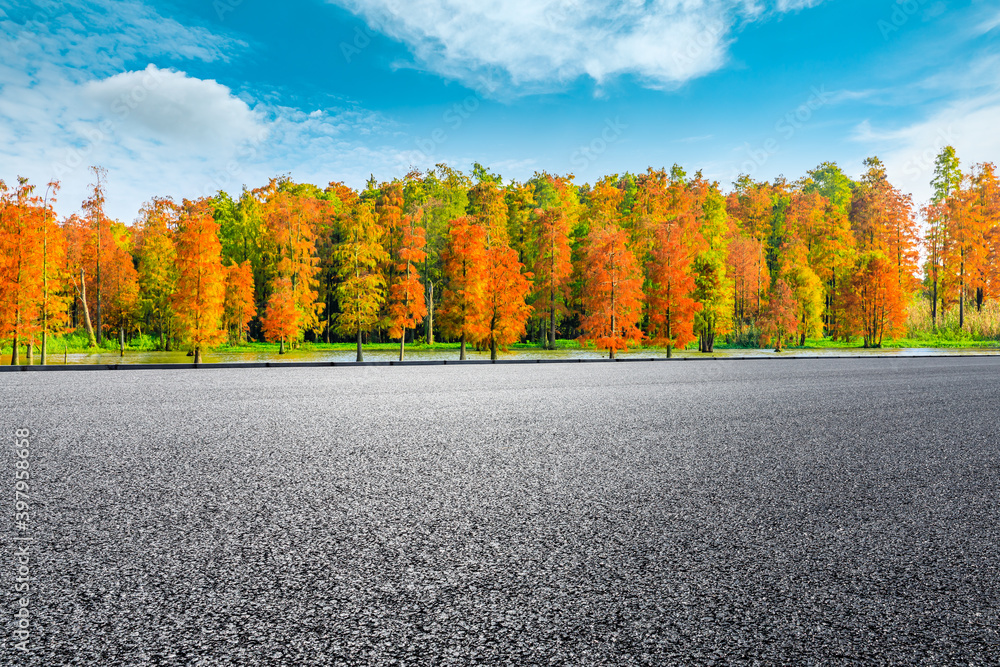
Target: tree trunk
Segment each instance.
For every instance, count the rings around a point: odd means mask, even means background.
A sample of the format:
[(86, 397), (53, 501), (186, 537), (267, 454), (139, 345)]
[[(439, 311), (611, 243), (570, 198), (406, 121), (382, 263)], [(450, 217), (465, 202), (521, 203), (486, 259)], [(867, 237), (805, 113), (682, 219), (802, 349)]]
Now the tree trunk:
[(434, 316), (434, 283), (428, 280), (427, 291), (427, 316), (425, 319), (425, 339), (428, 345), (434, 345), (434, 340), (433, 322)]
[(965, 274), (964, 253), (963, 249), (963, 257), (961, 265), (961, 277), (960, 284), (959, 303), (960, 309), (959, 328), (964, 329), (964, 320), (965, 290)]
[(356, 341), (357, 349), (356, 358), (356, 362), (364, 362), (362, 344), (362, 333), (359, 327), (357, 333)]
[(404, 348), (405, 342), (406, 330), (404, 329), (400, 338), (399, 360), (401, 363), (404, 359)]
[(937, 306), (938, 282), (936, 277), (933, 282), (932, 295), (931, 316), (932, 314), (932, 325), (933, 331), (937, 332)]
[(119, 326), (119, 337), (120, 353), (120, 357), (124, 357), (125, 341), (124, 326)]
[(672, 352), (673, 346), (668, 344), (667, 347), (666, 352), (666, 356), (668, 359), (672, 357)]
[(281, 355), (285, 354), (285, 347), (284, 338), (283, 336), (279, 338), (279, 352), (278, 350), (279, 355)]
[(699, 337), (699, 342), (700, 352), (705, 353), (712, 353), (714, 350), (714, 330), (712, 331), (703, 331)]
[(11, 361), (11, 365), (20, 365), (19, 347), (20, 343), (19, 336), (15, 333), (13, 340), (12, 352)]
[(550, 335), (548, 347), (553, 350), (556, 349), (556, 326), (555, 309), (553, 305), (550, 312)]
[(194, 362), (196, 365), (202, 363), (202, 350), (201, 345), (196, 345), (194, 351)]
[(48, 334), (47, 330), (43, 329), (42, 334), (41, 340), (40, 357), (40, 365), (47, 365), (47, 342)]
[(613, 359), (612, 360), (616, 358), (616, 350), (612, 347), (613, 348), (609, 348), (609, 359)]
[(97, 341), (90, 317), (86, 294), (86, 284), (84, 271), (81, 267), (81, 278), (80, 299), (84, 313), (84, 322), (88, 337), (88, 347), (92, 348), (97, 347)]
[(96, 340), (98, 345), (102, 345), (103, 341), (102, 322), (102, 297), (100, 287), (98, 284), (96, 316)]
[(33, 340), (29, 337), (26, 347), (26, 365), (33, 365)]
[(497, 359), (497, 344), (496, 339), (491, 337), (490, 347), (491, 351), (491, 361), (495, 362)]
[(460, 350), (460, 360), (466, 360), (466, 336), (464, 332), (461, 337)]

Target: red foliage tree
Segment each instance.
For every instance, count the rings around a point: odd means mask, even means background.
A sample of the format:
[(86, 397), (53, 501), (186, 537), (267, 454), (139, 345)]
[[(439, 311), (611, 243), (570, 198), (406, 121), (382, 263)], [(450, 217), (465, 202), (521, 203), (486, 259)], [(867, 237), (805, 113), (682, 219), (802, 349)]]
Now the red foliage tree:
[(797, 335), (799, 319), (796, 298), (789, 284), (783, 279), (778, 278), (774, 283), (769, 302), (765, 310), (762, 326), (763, 335), (774, 342), (776, 352), (781, 352), (785, 341)]
[(224, 304), (224, 325), (229, 334), (230, 340), (235, 343), (243, 342), (251, 320), (256, 314), (254, 280), (252, 267), (248, 259), (241, 264), (234, 264), (228, 267), (227, 271)]
[(301, 312), (297, 306), (291, 279), (287, 277), (279, 277), (275, 283), (275, 288), (268, 300), (267, 304), (261, 323), (264, 336), (267, 341), (279, 341), (279, 354), (285, 354), (285, 341), (294, 339), (298, 334), (301, 321)]
[(322, 304), (317, 302), (318, 297), (316, 276), (319, 270), (316, 254), (317, 229), (330, 214), (327, 202), (308, 195), (294, 192), (295, 183), (272, 181), (265, 191), (267, 198), (263, 210), (263, 216), (269, 238), (277, 250), (278, 258), (275, 267), (275, 279), (289, 278), (295, 303), (300, 312), (299, 331), (287, 337), (288, 341), (294, 343), (303, 329), (317, 330), (319, 326), (318, 314)]
[(656, 243), (649, 269), (650, 283), (648, 298), (650, 337), (656, 345), (666, 346), (668, 358), (674, 348), (681, 349), (696, 339), (693, 328), (695, 315), (703, 306), (692, 297), (696, 284), (690, 270), (691, 260), (690, 248), (684, 243), (683, 232), (677, 219), (664, 220), (656, 231)]
[(482, 338), (483, 333), (480, 315), (485, 294), (486, 272), (486, 230), (471, 217), (462, 217), (449, 221), (449, 238), (442, 255), (447, 285), (443, 294), (439, 315), (439, 320), (445, 333), (451, 337), (460, 339), (460, 360), (466, 359), (466, 343)]
[(627, 350), (627, 344), (638, 344), (644, 336), (638, 325), (642, 312), (643, 299), (641, 270), (629, 246), (629, 234), (612, 224), (591, 229), (588, 241), (584, 272), (587, 277), (583, 301), (586, 314), (582, 321), (583, 335), (580, 339), (581, 343), (592, 341), (600, 348), (609, 350), (609, 357), (614, 359), (618, 350)]
[(427, 313), (424, 290), (416, 267), (427, 257), (424, 248), (426, 244), (424, 228), (419, 224), (423, 213), (419, 209), (416, 215), (404, 216), (401, 226), (401, 238), (397, 253), (399, 262), (395, 265), (394, 280), (390, 288), (389, 312), (390, 328), (390, 336), (400, 338), (400, 347), (399, 360), (403, 361), (406, 330), (414, 327)]
[(533, 309), (524, 301), (531, 289), (530, 278), (522, 273), (523, 266), (519, 260), (517, 252), (505, 244), (499, 244), (486, 250), (483, 297), (478, 305), (477, 341), (488, 345), (492, 360), (496, 361), (498, 348), (504, 348), (525, 335), (525, 325)]
[(11, 365), (20, 365), (19, 350), (23, 340), (30, 349), (34, 337), (38, 330), (37, 322), (43, 295), (42, 256), (42, 236), (44, 221), (36, 200), (32, 195), (34, 189), (25, 178), (19, 178), (16, 190), (9, 194), (5, 184), (0, 180), (0, 337), (12, 340)]
[(892, 333), (905, 318), (904, 304), (900, 293), (897, 273), (892, 263), (879, 253), (874, 252), (868, 254), (861, 259), (851, 282), (852, 290), (848, 298), (848, 310), (854, 330), (862, 334), (865, 348), (880, 348), (886, 335)]
[(846, 301), (848, 318), (854, 332), (863, 335), (866, 347), (881, 347), (884, 336), (898, 331), (905, 321), (907, 300), (915, 286), (917, 232), (910, 197), (903, 194), (888, 182), (884, 167), (877, 158), (870, 158), (864, 163), (870, 168), (859, 184), (852, 200), (850, 218), (856, 241), (858, 256)]

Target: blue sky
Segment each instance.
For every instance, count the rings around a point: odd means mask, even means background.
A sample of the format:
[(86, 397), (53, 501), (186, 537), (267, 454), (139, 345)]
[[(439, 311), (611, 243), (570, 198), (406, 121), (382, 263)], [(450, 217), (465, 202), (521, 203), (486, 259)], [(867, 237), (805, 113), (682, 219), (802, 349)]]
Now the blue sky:
[(934, 155), (945, 144), (955, 144), (964, 163), (1000, 160), (1000, 8), (994, 0), (632, 0), (618, 3), (605, 0), (288, 0), (280, 5), (262, 0), (0, 2), (0, 177), (10, 182), (21, 173), (40, 185), (54, 177), (63, 182), (59, 211), (77, 211), (90, 178), (86, 166), (99, 163), (109, 170), (109, 212), (128, 222), (150, 196), (192, 197), (264, 183), (279, 173), (321, 185), (337, 179), (359, 188), (370, 174), (383, 181), (442, 161), (464, 170), (478, 160), (508, 178), (527, 179), (536, 171), (574, 173), (580, 183), (606, 174), (679, 164), (729, 185), (740, 172), (766, 181), (782, 175), (794, 180), (822, 161), (837, 161), (850, 175), (859, 175), (863, 158), (877, 153), (888, 165), (891, 179), (919, 201), (926, 200)]

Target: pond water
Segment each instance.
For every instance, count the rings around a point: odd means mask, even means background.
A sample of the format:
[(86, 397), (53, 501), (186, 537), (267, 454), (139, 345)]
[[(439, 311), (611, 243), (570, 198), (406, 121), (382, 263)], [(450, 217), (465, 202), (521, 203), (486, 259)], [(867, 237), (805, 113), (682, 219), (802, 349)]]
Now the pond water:
[[(868, 356), (873, 355), (891, 356), (980, 355), (1000, 355), (1000, 348), (968, 348), (956, 349), (934, 348), (908, 348), (875, 350), (859, 348), (826, 348), (822, 349), (791, 349), (778, 354), (771, 350), (742, 349), (718, 350), (712, 356), (721, 358), (734, 357), (775, 357), (779, 358), (800, 357)], [(203, 356), (203, 363), (274, 362), (354, 362), (355, 350), (344, 350), (295, 350), (283, 355), (268, 351), (206, 352)], [(126, 351), (124, 357), (115, 352), (66, 354), (50, 354), (50, 364), (163, 364), (167, 363), (190, 364), (194, 359), (183, 352)], [(607, 353), (583, 348), (576, 349), (548, 350), (534, 349), (516, 349), (500, 353), (499, 359), (529, 360), (542, 359), (588, 359), (607, 358)], [(436, 360), (458, 360), (458, 349), (432, 350), (415, 348), (406, 350), (405, 359), (409, 361)], [(398, 359), (398, 350), (364, 350), (365, 361), (393, 361)], [(665, 358), (663, 350), (644, 349), (618, 353), (620, 358)], [(674, 351), (674, 357), (704, 358), (708, 356), (692, 350)], [(470, 349), (467, 353), (467, 359), (489, 360), (489, 351), (478, 352)]]

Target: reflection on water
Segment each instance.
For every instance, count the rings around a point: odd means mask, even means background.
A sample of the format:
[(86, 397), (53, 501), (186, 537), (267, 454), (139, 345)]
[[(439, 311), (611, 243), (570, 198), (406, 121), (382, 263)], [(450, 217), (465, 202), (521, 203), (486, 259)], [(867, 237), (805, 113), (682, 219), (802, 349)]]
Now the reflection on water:
[[(999, 355), (1000, 348), (968, 348), (964, 349), (914, 348), (871, 350), (859, 348), (797, 349), (776, 353), (771, 350), (739, 349), (733, 350), (718, 350), (712, 355), (706, 355), (690, 350), (673, 353), (675, 357), (705, 358), (709, 356), (724, 357), (818, 357), (882, 355), (887, 356), (920, 356), (984, 354)], [(271, 362), (354, 362), (356, 353), (353, 349), (345, 350), (296, 350), (283, 355), (268, 351), (206, 352), (203, 356), (204, 363)], [(66, 358), (67, 364), (163, 364), (167, 363), (190, 364), (194, 359), (183, 352), (126, 351), (123, 358), (116, 352), (109, 351), (93, 354), (69, 354)], [(538, 359), (586, 359), (607, 358), (607, 353), (583, 348), (556, 350), (531, 349), (515, 349), (500, 355), (500, 359), (531, 360)], [(415, 348), (406, 351), (405, 359), (409, 361), (436, 360), (458, 360), (458, 349), (432, 350)], [(365, 361), (392, 361), (398, 359), (398, 350), (364, 350)], [(665, 351), (654, 349), (619, 352), (619, 358), (665, 358)], [(489, 360), (489, 352), (468, 350), (467, 359)], [(64, 363), (63, 354), (52, 354), (49, 363), (56, 365)]]

